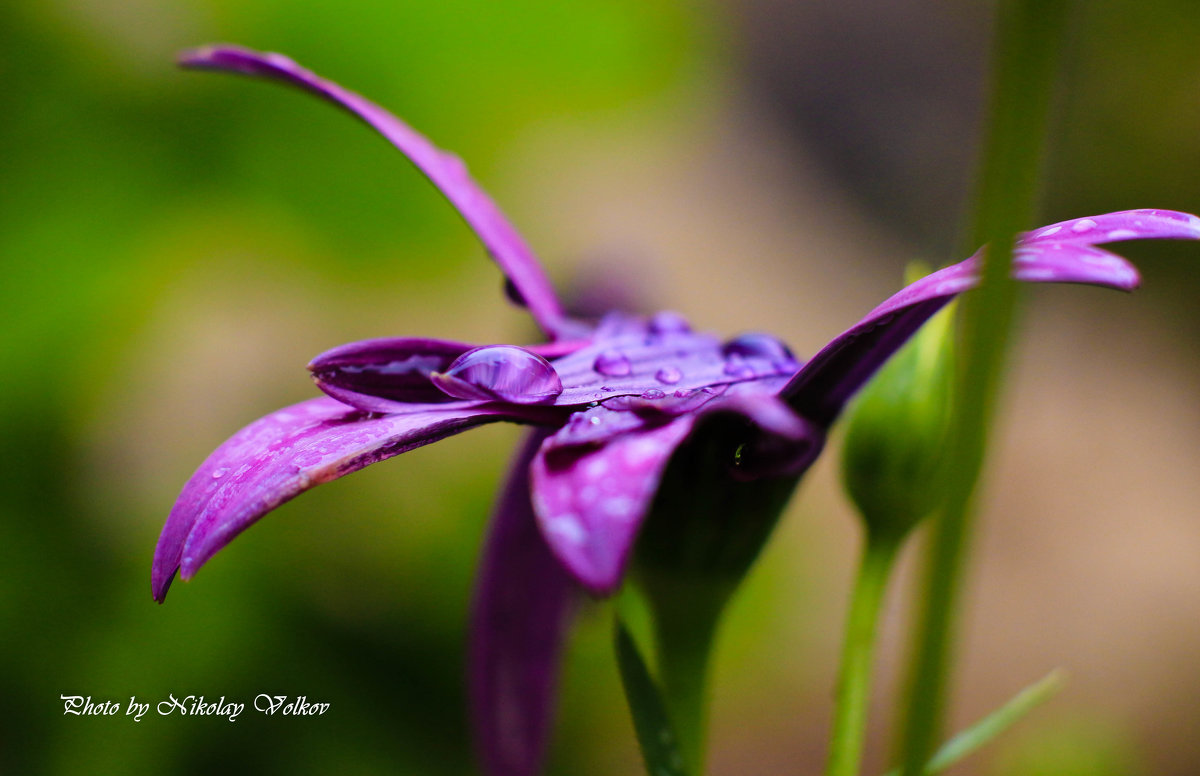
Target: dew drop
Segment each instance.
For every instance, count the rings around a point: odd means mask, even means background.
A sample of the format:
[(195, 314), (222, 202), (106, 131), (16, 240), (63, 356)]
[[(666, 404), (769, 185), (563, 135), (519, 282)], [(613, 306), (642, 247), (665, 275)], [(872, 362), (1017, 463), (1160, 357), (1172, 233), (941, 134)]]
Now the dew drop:
[(1072, 225), (1071, 230), (1076, 233), (1080, 233), (1088, 231), (1096, 226), (1096, 222), (1093, 220), (1088, 218), (1084, 218)]
[(726, 342), (722, 349), (723, 354), (728, 357), (737, 356), (745, 358), (754, 357), (764, 358), (773, 362), (794, 363), (795, 359), (789, 348), (778, 339), (770, 335), (759, 333), (746, 333)]
[(691, 326), (684, 317), (677, 313), (669, 311), (661, 311), (651, 317), (648, 324), (649, 330), (652, 334), (657, 335), (685, 334), (691, 332)]
[(723, 372), (727, 375), (739, 379), (748, 379), (756, 376), (754, 368), (744, 360), (743, 356), (736, 354), (732, 354), (724, 365)]
[(476, 348), (465, 353), (456, 359), (444, 373), (434, 373), (431, 378), (435, 385), (446, 394), (455, 398), (471, 400), (486, 400), (497, 399), (519, 404), (533, 404), (547, 402), (563, 392), (562, 382), (552, 365), (545, 359), (525, 349), (506, 344)]
[(657, 371), (655, 377), (660, 382), (669, 385), (673, 385), (679, 382), (682, 378), (682, 372), (677, 366), (669, 365), (661, 368)]
[(212, 472), (212, 479), (219, 479), (225, 475), (228, 471), (228, 467), (222, 467), (217, 469)]
[(600, 353), (595, 360), (593, 367), (596, 372), (602, 375), (613, 377), (628, 376), (632, 371), (632, 366), (628, 357), (618, 351), (610, 349)]
[(661, 389), (652, 388), (645, 391), (641, 394), (641, 398), (651, 400), (655, 400), (664, 398), (665, 394)]

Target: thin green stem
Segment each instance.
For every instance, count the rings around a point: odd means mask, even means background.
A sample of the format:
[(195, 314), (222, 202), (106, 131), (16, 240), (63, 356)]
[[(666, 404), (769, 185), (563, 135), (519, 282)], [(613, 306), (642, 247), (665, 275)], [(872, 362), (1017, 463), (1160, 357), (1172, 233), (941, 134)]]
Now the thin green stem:
[(1034, 208), (1043, 139), (1058, 55), (1070, 0), (999, 0), (989, 132), (983, 151), (979, 194), (972, 232), (972, 244), (989, 243), (980, 290), (964, 301), (962, 369), (958, 386), (954, 416), (947, 448), (944, 510), (935, 527), (923, 582), (923, 606), (913, 657), (905, 718), (902, 726), (900, 756), (903, 776), (920, 776), (942, 728), (954, 625), (971, 528), (975, 488), (985, 455), (988, 434), (1014, 310), (1015, 288), (1009, 277), (1015, 233), (1029, 226)]
[(831, 734), (829, 757), (826, 768), (826, 776), (857, 776), (860, 767), (868, 715), (873, 661), (879, 613), (895, 558), (902, 541), (891, 537), (876, 537), (868, 532), (857, 574), (848, 615), (838, 684), (834, 723)]

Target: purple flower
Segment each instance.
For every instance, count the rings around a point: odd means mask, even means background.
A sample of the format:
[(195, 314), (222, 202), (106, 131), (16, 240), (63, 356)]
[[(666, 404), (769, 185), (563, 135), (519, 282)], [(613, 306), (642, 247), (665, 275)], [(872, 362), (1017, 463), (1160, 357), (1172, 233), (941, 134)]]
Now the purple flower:
[[(646, 318), (613, 312), (594, 324), (569, 319), (529, 247), (458, 161), (376, 105), (304, 70), (285, 57), (219, 45), (186, 53), (180, 61), (185, 67), (225, 70), (281, 81), (323, 97), (369, 124), (394, 144), (432, 181), (472, 227), (506, 277), (511, 297), (526, 307), (549, 341), (525, 347), (412, 338), (380, 339), (348, 344), (318, 356), (308, 367), (325, 396), (288, 407), (250, 424), (217, 449), (187, 482), (160, 536), (153, 564), (152, 595), (161, 602), (177, 571), (186, 580), (234, 537), (272, 509), (317, 484), (481, 424), (503, 420), (535, 426), (498, 503), (488, 538), (474, 605), (471, 680), (477, 737), (491, 774), (533, 774), (544, 748), (558, 654), (578, 586), (594, 595), (609, 595), (619, 587), (641, 525), (674, 452), (717, 418), (738, 420), (722, 476), (737, 482), (799, 477), (820, 453), (828, 429), (852, 394), (937, 310), (976, 282), (977, 256), (934, 273), (897, 293), (803, 364), (773, 336), (752, 333), (727, 340), (694, 331), (680, 315), (664, 312)], [(1138, 284), (1138, 273), (1126, 260), (1094, 246), (1134, 238), (1200, 238), (1200, 218), (1170, 211), (1138, 210), (1064, 222), (1019, 237), (1012, 274), (1020, 280), (1087, 283), (1129, 290)]]

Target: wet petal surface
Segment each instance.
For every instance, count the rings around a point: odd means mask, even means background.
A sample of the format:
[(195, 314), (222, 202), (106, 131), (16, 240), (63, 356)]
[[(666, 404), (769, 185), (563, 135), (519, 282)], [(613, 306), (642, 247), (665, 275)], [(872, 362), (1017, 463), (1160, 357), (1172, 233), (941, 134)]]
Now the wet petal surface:
[(619, 587), (634, 539), (671, 455), (693, 427), (694, 416), (684, 416), (665, 424), (623, 432), (601, 446), (564, 449), (545, 445), (532, 463), (533, 503), (541, 530), (556, 557), (581, 585), (595, 595), (609, 595)]
[(1142, 209), (1116, 212), (1059, 222), (1021, 235), (1019, 242), (1024, 245), (1045, 242), (1055, 242), (1088, 245), (1134, 239), (1200, 239), (1200, 219), (1190, 214), (1167, 210)]
[(186, 483), (167, 520), (156, 549), (152, 573), (152, 590), (156, 600), (162, 601), (177, 569), (187, 580), (222, 547), (265, 514), (308, 489), (374, 463), (483, 423), (505, 419), (537, 422), (541, 417), (516, 413), (514, 408), (488, 404), (457, 402), (440, 405), (412, 405), (406, 413), (372, 417), (330, 398), (317, 398), (277, 411), (247, 426), (215, 450)]

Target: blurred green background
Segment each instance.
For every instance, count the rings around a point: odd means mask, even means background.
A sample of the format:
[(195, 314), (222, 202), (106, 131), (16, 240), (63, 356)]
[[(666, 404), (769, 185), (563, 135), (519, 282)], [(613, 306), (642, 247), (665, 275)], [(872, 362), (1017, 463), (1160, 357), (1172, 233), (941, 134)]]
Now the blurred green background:
[[(488, 426), (325, 486), (277, 510), (156, 607), (149, 596), (149, 562), (163, 519), (187, 476), (217, 444), (254, 417), (315, 394), (303, 367), (314, 354), (351, 339), (406, 334), (513, 343), (534, 338), (532, 327), (501, 299), (499, 276), (457, 216), (393, 150), (337, 110), (279, 87), (172, 68), (178, 49), (221, 40), (281, 52), (390, 108), (466, 161), (539, 251), (560, 287), (582, 299), (613, 283), (715, 330), (772, 329), (809, 354), (890, 292), (910, 258), (954, 259), (967, 189), (987, 37), (986, 9), (931, 0), (827, 2), (411, 2), (282, 3), (270, 0), (18, 0), (0, 5), (0, 311), (0, 773), (475, 773), (466, 741), (462, 672), (465, 612), (483, 525), (517, 429)], [(1055, 664), (1077, 672), (1064, 697), (962, 773), (1188, 774), (1200, 758), (1200, 526), (1196, 522), (1199, 255), (1194, 245), (1132, 245), (1127, 252), (1145, 268), (1146, 289), (1131, 299), (1088, 290), (1038, 291), (1027, 308), (1028, 348), (1015, 358), (1008, 421), (1001, 435), (967, 631), (957, 721), (976, 717)], [(1137, 206), (1200, 211), (1200, 7), (1188, 0), (1089, 3), (1074, 31), (1049, 168), (1045, 221)], [(825, 457), (729, 616), (717, 668), (714, 773), (816, 772), (826, 729), (841, 611), (856, 535)], [(639, 766), (608, 649), (608, 621), (600, 605), (585, 613), (569, 656), (550, 772), (583, 776), (636, 772)], [(293, 718), (64, 717), (60, 693), (125, 703), (193, 694), (249, 701), (262, 692), (331, 703), (325, 717)], [(871, 767), (883, 767), (903, 620), (888, 622)]]

